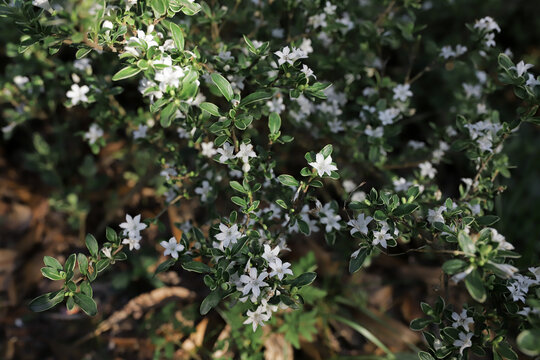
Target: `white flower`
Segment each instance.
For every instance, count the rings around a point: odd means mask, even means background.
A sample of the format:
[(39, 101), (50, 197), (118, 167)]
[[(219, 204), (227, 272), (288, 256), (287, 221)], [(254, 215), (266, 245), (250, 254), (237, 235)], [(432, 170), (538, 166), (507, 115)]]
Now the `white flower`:
[(291, 264), (287, 262), (283, 263), (281, 259), (277, 258), (272, 262), (268, 264), (270, 266), (272, 270), (269, 275), (270, 277), (275, 276), (277, 276), (279, 280), (282, 280), (284, 276), (288, 274), (293, 275), (293, 273), (291, 269), (288, 268), (292, 265)]
[(461, 326), (468, 331), (470, 331), (470, 325), (475, 323), (474, 322), (473, 318), (467, 316), (467, 310), (465, 309), (464, 308), (460, 314), (453, 312), (451, 316), (454, 321), (452, 325), (452, 327), (456, 328), (457, 329), (460, 325)]
[(229, 61), (230, 60), (234, 60), (234, 56), (232, 56), (230, 51), (223, 51), (218, 54), (218, 57), (225, 62)]
[(129, 245), (129, 249), (130, 251), (134, 249), (136, 250), (140, 249), (140, 245), (141, 237), (138, 233), (137, 236), (131, 236), (131, 235), (127, 238), (123, 239), (122, 244), (124, 244)]
[(362, 234), (367, 235), (369, 230), (368, 227), (369, 223), (374, 219), (370, 216), (364, 217), (366, 216), (362, 213), (358, 215), (356, 219), (351, 220), (346, 224), (352, 227), (351, 232), (350, 230), (351, 235), (355, 234), (357, 232), (364, 233)]
[(285, 110), (285, 106), (283, 103), (283, 98), (281, 97), (274, 97), (271, 101), (267, 101), (266, 104), (268, 107), (270, 112), (275, 112), (279, 114), (283, 111)]
[(363, 191), (356, 191), (358, 192), (354, 192), (351, 197), (351, 201), (363, 202), (366, 198), (366, 193)]
[(91, 73), (92, 72), (91, 61), (89, 58), (82, 58), (84, 59), (79, 59), (75, 60), (73, 64), (75, 69), (76, 69), (82, 72), (87, 72)]
[(249, 144), (241, 143), (240, 148), (238, 152), (235, 157), (238, 158), (242, 159), (243, 163), (248, 161), (250, 157), (255, 157), (257, 156), (255, 152), (253, 150), (253, 145)]
[(266, 261), (270, 264), (274, 263), (278, 259), (278, 255), (280, 251), (280, 246), (276, 246), (273, 250), (268, 244), (264, 244), (264, 252), (262, 256)]
[(230, 227), (222, 223), (219, 225), (220, 233), (215, 235), (215, 238), (222, 243), (224, 247), (229, 247), (230, 245), (234, 245), (237, 241), (242, 235), (238, 230), (238, 226), (239, 225), (235, 224)]
[(264, 326), (264, 322), (269, 320), (271, 315), (263, 311), (264, 310), (260, 307), (259, 307), (254, 311), (247, 310), (247, 319), (242, 323), (245, 324), (252, 324), (253, 331), (256, 331), (258, 325), (259, 326)]
[(431, 179), (433, 179), (435, 176), (437, 172), (437, 170), (433, 167), (431, 163), (426, 161), (427, 162), (420, 163), (419, 165), (420, 171), (420, 175), (423, 177), (427, 177)]
[(48, 1), (49, 0), (33, 0), (32, 3), (33, 6), (39, 7), (45, 10), (49, 11), (53, 10), (52, 9)]
[(295, 61), (294, 54), (293, 54), (288, 46), (286, 46), (280, 51), (276, 51), (274, 54), (279, 57), (278, 61), (278, 65), (283, 65), (281, 64), (287, 63), (291, 65), (293, 65), (294, 61)]
[(526, 85), (530, 87), (534, 87), (540, 85), (540, 81), (537, 80), (532, 74), (528, 74), (528, 78), (526, 82)]
[(171, 237), (168, 242), (166, 241), (162, 241), (161, 240), (160, 245), (165, 248), (164, 252), (164, 256), (171, 255), (174, 259), (178, 259), (178, 252), (180, 252), (184, 250), (184, 246), (182, 244), (178, 243), (175, 237)]
[(200, 195), (201, 199), (202, 202), (206, 202), (210, 193), (212, 189), (208, 181), (204, 180), (201, 184), (201, 186), (196, 188), (195, 189), (195, 193), (199, 195)]
[(101, 250), (102, 252), (107, 258), (112, 259), (112, 257), (111, 248), (107, 247), (103, 247)]
[(310, 78), (308, 77), (313, 76), (316, 80), (316, 75), (315, 77), (313, 70), (308, 67), (307, 65), (303, 64), (301, 71), (302, 72), (305, 74), (306, 78)]
[(537, 284), (539, 281), (540, 283), (540, 266), (538, 267), (529, 267), (528, 270), (535, 276)]
[(497, 263), (487, 260), (489, 261), (487, 262), (496, 268), (503, 273), (504, 273), (505, 278), (509, 278), (513, 276), (518, 270), (517, 268), (509, 264), (505, 264)]
[(414, 94), (410, 91), (410, 85), (408, 84), (398, 84), (393, 90), (394, 94), (392, 99), (397, 100), (404, 102), (410, 97)]
[(256, 268), (250, 268), (248, 274), (249, 275), (241, 275), (240, 280), (243, 285), (242, 294), (245, 295), (249, 294), (251, 292), (256, 299), (260, 294), (260, 288), (269, 285), (263, 281), (269, 274), (265, 271), (261, 272), (258, 276)]
[(396, 118), (399, 114), (399, 109), (395, 108), (390, 108), (383, 111), (379, 111), (378, 114), (379, 119), (384, 126), (392, 124)]
[(77, 105), (79, 102), (84, 103), (88, 102), (88, 99), (86, 95), (89, 91), (90, 90), (88, 86), (84, 84), (81, 88), (78, 84), (72, 84), (71, 88), (68, 92), (67, 90), (66, 96), (71, 99), (72, 106), (73, 105)]
[(126, 221), (120, 224), (120, 228), (124, 229), (123, 234), (132, 237), (136, 238), (139, 234), (141, 230), (143, 230), (147, 228), (146, 224), (140, 222), (141, 218), (141, 214), (134, 216), (136, 217), (132, 217), (128, 214), (126, 214)]
[(380, 244), (383, 248), (387, 249), (387, 240), (391, 239), (392, 237), (391, 235), (387, 233), (387, 229), (383, 227), (380, 231), (373, 231), (373, 239), (372, 243), (374, 246)]
[(440, 206), (434, 210), (433, 209), (429, 209), (427, 219), (430, 224), (434, 224), (436, 222), (445, 223), (445, 220), (442, 214), (446, 209), (444, 206)]
[(481, 19), (477, 20), (476, 21), (474, 27), (476, 29), (485, 30), (489, 32), (495, 31), (500, 32), (501, 30), (497, 23), (490, 17), (488, 16)]
[(30, 81), (29, 77), (23, 76), (18, 75), (13, 78), (13, 82), (18, 86), (16, 87), (23, 88), (24, 85)]
[(441, 49), (441, 51), (440, 56), (444, 58), (445, 59), (447, 59), (455, 56), (456, 54), (452, 48), (451, 46), (443, 46)]
[(235, 157), (234, 154), (234, 146), (233, 146), (227, 142), (225, 142), (221, 148), (217, 149), (217, 153), (221, 154), (219, 160), (222, 164), (229, 160)]
[(498, 243), (498, 248), (504, 250), (512, 250), (515, 248), (514, 247), (510, 242), (506, 241), (505, 237), (501, 234), (495, 229), (490, 229), (491, 231), (491, 240), (497, 243)]
[(472, 266), (470, 266), (467, 268), (462, 272), (456, 274), (451, 277), (450, 281), (455, 284), (456, 284), (464, 279), (467, 275), (471, 273), (474, 269)]
[(380, 126), (374, 129), (369, 125), (367, 125), (364, 131), (364, 133), (368, 136), (376, 138), (381, 138), (384, 134), (384, 130), (382, 126)]
[(94, 144), (99, 138), (103, 137), (104, 133), (104, 131), (96, 124), (92, 124), (89, 129), (84, 135), (84, 139), (87, 139), (90, 144)]
[(341, 216), (336, 214), (327, 214), (326, 216), (321, 218), (320, 221), (322, 224), (326, 225), (325, 229), (327, 233), (331, 232), (333, 229), (338, 230), (340, 230), (341, 226), (339, 222), (341, 220)]
[(472, 345), (472, 343), (471, 338), (475, 335), (472, 333), (465, 333), (461, 332), (459, 335), (459, 339), (454, 341), (453, 346), (458, 347), (460, 347), (460, 354), (462, 355), (465, 348), (473, 346)]
[(329, 154), (328, 157), (324, 158), (323, 154), (317, 152), (316, 157), (316, 161), (314, 162), (309, 163), (309, 165), (316, 169), (319, 176), (323, 176), (324, 174), (331, 175), (331, 172), (337, 170), (336, 166), (332, 164), (332, 158)]
[(148, 126), (141, 124), (139, 124), (138, 128), (133, 133), (133, 137), (134, 139), (145, 138), (147, 134), (146, 133), (148, 129)]
[(406, 191), (412, 184), (404, 178), (402, 177), (393, 180), (393, 184), (395, 191), (399, 192), (400, 191)]
[(535, 65), (531, 64), (525, 64), (524, 61), (520, 61), (515, 67), (511, 67), (516, 70), (518, 76), (523, 76), (521, 75), (527, 74), (528, 69), (532, 68)]
[(212, 146), (214, 145), (212, 141), (208, 142), (202, 142), (201, 145), (201, 151), (202, 155), (209, 157), (210, 157), (214, 156), (217, 152), (217, 150)]

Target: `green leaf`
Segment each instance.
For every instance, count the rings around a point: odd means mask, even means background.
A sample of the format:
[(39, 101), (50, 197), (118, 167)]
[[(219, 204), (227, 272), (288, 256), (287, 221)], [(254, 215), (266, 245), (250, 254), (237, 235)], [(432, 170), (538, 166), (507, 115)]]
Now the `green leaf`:
[(82, 273), (80, 274), (86, 275), (88, 270), (88, 260), (86, 256), (84, 254), (80, 253), (77, 256), (78, 265), (79, 267), (79, 271)]
[(43, 261), (46, 266), (59, 270), (62, 270), (63, 268), (60, 262), (54, 258), (49, 256), (44, 256)]
[(466, 253), (470, 255), (474, 254), (476, 249), (475, 245), (471, 238), (463, 231), (458, 232), (458, 242), (460, 246), (461, 249)]
[(457, 273), (461, 271), (465, 268), (467, 264), (465, 261), (458, 259), (453, 259), (446, 261), (442, 266), (443, 271), (447, 274), (452, 275)]
[(186, 262), (181, 264), (182, 268), (183, 268), (188, 271), (200, 273), (211, 273), (212, 269), (207, 265), (201, 262), (195, 261), (189, 261), (191, 262)]
[(520, 350), (524, 353), (530, 356), (535, 356), (540, 355), (540, 341), (537, 340), (540, 339), (540, 329), (536, 328), (535, 329), (531, 329), (523, 331), (518, 335), (517, 340), (517, 344)]
[(246, 107), (254, 103), (270, 99), (273, 97), (273, 93), (269, 91), (258, 91), (248, 95), (240, 101), (239, 106), (240, 107)]
[(76, 256), (75, 254), (71, 254), (67, 259), (64, 265), (64, 271), (67, 272), (73, 272), (74, 268), (75, 268)]
[(218, 106), (212, 103), (206, 102), (204, 102), (199, 105), (199, 106), (201, 109), (206, 111), (212, 115), (219, 117), (221, 116)]
[(421, 350), (418, 354), (419, 359), (422, 360), (435, 360), (435, 358), (433, 356), (426, 352), (422, 351)]
[(476, 220), (477, 223), (482, 226), (489, 226), (499, 221), (499, 217), (494, 215), (485, 215), (487, 216), (478, 217)]
[(161, 111), (160, 116), (160, 122), (161, 126), (165, 128), (169, 126), (170, 126), (171, 123), (176, 112), (177, 108), (176, 104), (173, 102), (171, 102)]
[(290, 175), (283, 174), (278, 176), (278, 179), (283, 185), (296, 187), (299, 185), (299, 181), (294, 178), (294, 177)]
[(478, 270), (473, 270), (465, 279), (465, 284), (468, 291), (471, 296), (478, 302), (482, 303), (486, 300), (487, 296), (486, 290), (483, 283), (482, 279)]
[(109, 227), (106, 227), (106, 239), (111, 242), (114, 243), (115, 243), (118, 241), (118, 237), (116, 231)]
[(367, 257), (370, 253), (371, 252), (369, 248), (365, 247), (360, 249), (358, 255), (355, 257), (351, 257), (349, 263), (349, 273), (353, 274), (354, 273), (356, 272), (361, 268)]
[(205, 315), (213, 308), (218, 305), (221, 300), (224, 296), (225, 295), (225, 291), (220, 287), (218, 287), (218, 288), (210, 293), (202, 302), (200, 307), (200, 311), (201, 315)]
[(97, 257), (98, 255), (99, 248), (98, 243), (95, 238), (92, 234), (87, 234), (85, 241), (86, 246), (88, 249), (92, 257)]
[(412, 320), (410, 324), (410, 328), (415, 331), (420, 331), (433, 322), (431, 318), (419, 318)]
[(173, 40), (175, 44), (175, 47), (179, 50), (184, 50), (185, 42), (182, 30), (177, 24), (171, 22), (169, 25), (172, 35)]
[(236, 196), (232, 196), (231, 199), (232, 202), (237, 205), (242, 207), (246, 207), (247, 205), (246, 201), (240, 197)]
[(232, 188), (237, 191), (242, 193), (247, 194), (248, 193), (241, 184), (237, 181), (230, 181), (229, 183), (231, 187)]
[(94, 296), (93, 295), (93, 291), (89, 281), (86, 280), (81, 283), (80, 288), (81, 292), (90, 297)]
[(75, 293), (74, 296), (74, 300), (75, 302), (87, 315), (91, 316), (95, 316), (97, 313), (97, 306), (94, 300), (90, 297), (89, 296), (82, 293)]
[(269, 116), (269, 120), (268, 124), (270, 131), (271, 134), (276, 134), (279, 130), (281, 126), (281, 119), (278, 113), (274, 112), (272, 112)]
[(137, 67), (131, 67), (129, 66), (122, 69), (115, 74), (112, 78), (113, 81), (117, 81), (125, 79), (132, 77), (136, 75), (143, 70)]
[(409, 203), (407, 204), (403, 204), (399, 205), (393, 212), (393, 215), (400, 217), (410, 214), (420, 207), (419, 206), (418, 204), (413, 204)]
[(29, 303), (29, 307), (32, 311), (36, 312), (40, 312), (45, 311), (52, 308), (63, 301), (65, 292), (64, 290), (59, 290), (59, 291), (47, 293), (40, 296), (34, 299)]
[(518, 356), (516, 353), (506, 341), (503, 341), (494, 346), (494, 350), (500, 355), (504, 358), (508, 360), (518, 360)]
[(305, 235), (309, 235), (311, 231), (309, 226), (308, 223), (303, 220), (299, 219), (297, 221), (300, 232), (304, 234)]
[(243, 236), (245, 237), (240, 238), (233, 246), (231, 250), (231, 255), (235, 255), (239, 252), (240, 252), (249, 238), (248, 236)]
[(223, 76), (217, 73), (211, 73), (211, 78), (214, 83), (218, 88), (221, 93), (227, 100), (227, 101), (231, 101), (233, 97), (233, 91), (231, 85), (228, 80), (223, 77)]
[(333, 146), (330, 144), (329, 144), (325, 146), (320, 152), (324, 157), (325, 158), (326, 158), (331, 155), (333, 150)]
[(506, 54), (502, 53), (498, 55), (498, 62), (500, 66), (507, 70), (515, 65), (513, 63), (512, 61)]
[(158, 266), (154, 273), (154, 276), (158, 274), (166, 271), (176, 263), (176, 259), (172, 258), (171, 258), (167, 260), (158, 265)]
[(49, 267), (42, 267), (41, 270), (42, 275), (47, 278), (54, 281), (59, 280), (63, 280), (64, 278), (59, 272), (57, 269)]
[(316, 273), (312, 272), (309, 272), (302, 274), (294, 279), (292, 279), (290, 283), (291, 287), (302, 287), (310, 284), (316, 279), (317, 275)]
[(150, 4), (154, 12), (157, 16), (155, 17), (159, 17), (165, 14), (167, 10), (168, 6), (168, 5), (165, 0), (151, 0)]
[(277, 204), (284, 209), (288, 209), (288, 207), (284, 200), (280, 199), (278, 199), (275, 201), (276, 203)]
[(76, 59), (80, 59), (83, 58), (92, 51), (92, 48), (87, 48), (86, 47), (78, 49), (75, 55)]

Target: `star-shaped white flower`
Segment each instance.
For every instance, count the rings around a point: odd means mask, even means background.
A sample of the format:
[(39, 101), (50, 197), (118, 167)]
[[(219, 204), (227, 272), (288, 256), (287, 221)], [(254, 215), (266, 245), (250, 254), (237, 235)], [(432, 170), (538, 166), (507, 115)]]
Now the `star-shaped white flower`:
[(316, 169), (317, 172), (319, 176), (323, 176), (324, 174), (331, 175), (331, 172), (337, 170), (336, 166), (332, 164), (332, 158), (330, 155), (325, 158), (321, 153), (316, 154), (316, 158), (315, 162), (313, 162), (309, 163), (309, 165)]
[(244, 285), (242, 291), (243, 295), (248, 295), (251, 291), (253, 295), (256, 299), (260, 294), (260, 288), (269, 285), (263, 281), (269, 274), (265, 271), (264, 271), (257, 275), (257, 268), (250, 268), (248, 275), (241, 275), (240, 280)]
[(230, 227), (224, 224), (220, 224), (219, 227), (221, 233), (215, 235), (215, 238), (220, 241), (221, 241), (224, 247), (229, 247), (230, 245), (234, 245), (237, 241), (242, 235), (238, 230), (238, 226), (239, 225), (235, 224)]
[(221, 148), (217, 149), (217, 153), (221, 154), (220, 155), (219, 162), (224, 163), (229, 160), (233, 158), (234, 158), (234, 146), (233, 146), (227, 142), (225, 142)]
[(379, 231), (374, 231), (373, 234), (373, 239), (372, 243), (374, 246), (380, 244), (383, 248), (387, 248), (387, 240), (392, 238), (392, 236), (391, 235), (387, 233), (387, 229), (384, 228)]
[(277, 276), (279, 280), (282, 280), (284, 276), (288, 274), (293, 275), (293, 273), (291, 269), (288, 268), (292, 265), (291, 264), (287, 262), (283, 263), (281, 259), (277, 258), (276, 258), (274, 262), (270, 263), (270, 266), (272, 270), (269, 275), (270, 277), (275, 276)]
[(120, 228), (124, 229), (123, 234), (126, 235), (131, 238), (135, 238), (139, 236), (140, 231), (146, 229), (147, 225), (143, 223), (140, 222), (141, 218), (140, 214), (134, 217), (132, 217), (128, 214), (126, 214), (126, 221), (120, 224)]
[(264, 326), (264, 321), (268, 321), (269, 320), (271, 315), (263, 311), (263, 310), (265, 310), (260, 307), (259, 307), (254, 311), (247, 310), (247, 319), (245, 320), (243, 324), (252, 324), (253, 331), (256, 331), (258, 325), (259, 326)]
[(475, 323), (472, 317), (468, 317), (467, 314), (467, 310), (465, 309), (464, 308), (460, 314), (453, 312), (451, 316), (454, 321), (452, 325), (452, 327), (456, 328), (457, 329), (460, 325), (461, 326), (468, 331), (470, 331), (470, 325)]
[(133, 236), (129, 235), (129, 237), (125, 239), (123, 239), (122, 244), (128, 245), (130, 251), (134, 249), (136, 250), (140, 249), (140, 245), (141, 237), (139, 234), (133, 234), (137, 236)]
[(242, 143), (241, 145), (240, 143), (240, 148), (237, 154), (236, 153), (236, 158), (240, 158), (243, 162), (247, 162), (248, 161), (250, 157), (255, 157), (257, 156), (255, 152), (253, 150), (253, 145), (249, 144)]
[(175, 237), (171, 237), (168, 242), (166, 241), (162, 241), (161, 240), (160, 245), (165, 248), (164, 252), (164, 256), (171, 255), (174, 259), (178, 259), (178, 252), (179, 252), (183, 251), (185, 247), (182, 244), (178, 243)]
[(472, 343), (471, 338), (475, 335), (472, 333), (467, 333), (467, 334), (463, 332), (459, 334), (459, 339), (454, 341), (453, 346), (458, 347), (460, 347), (460, 354), (462, 355), (465, 348), (473, 346), (472, 345)]
[(518, 76), (521, 76), (527, 73), (528, 69), (532, 68), (535, 65), (531, 64), (525, 64), (524, 61), (520, 61), (515, 67), (513, 67), (516, 71)]
[(367, 225), (374, 219), (370, 216), (365, 217), (363, 213), (358, 215), (356, 219), (351, 220), (346, 224), (352, 227), (351, 232), (350, 230), (351, 235), (353, 235), (357, 232), (363, 233), (366, 236), (369, 230)]

